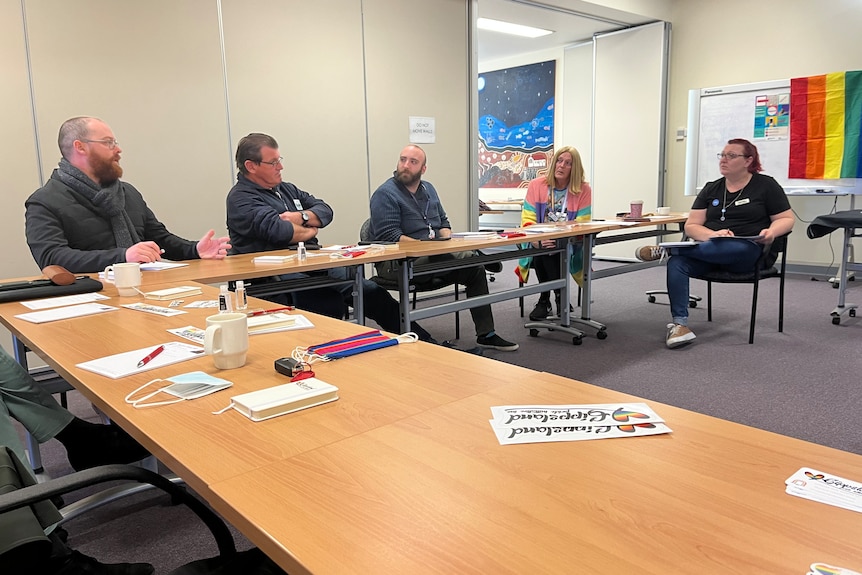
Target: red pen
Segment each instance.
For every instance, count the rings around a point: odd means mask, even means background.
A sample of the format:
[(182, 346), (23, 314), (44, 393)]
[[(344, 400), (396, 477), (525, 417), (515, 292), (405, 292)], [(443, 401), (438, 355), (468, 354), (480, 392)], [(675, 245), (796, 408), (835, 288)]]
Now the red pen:
[(252, 312), (247, 313), (247, 317), (254, 317), (262, 315), (276, 313), (284, 311), (293, 311), (295, 308), (292, 306), (287, 306), (268, 310), (260, 310)]
[(137, 368), (142, 368), (148, 363), (164, 351), (164, 345), (161, 345), (156, 348), (149, 354), (137, 363)]

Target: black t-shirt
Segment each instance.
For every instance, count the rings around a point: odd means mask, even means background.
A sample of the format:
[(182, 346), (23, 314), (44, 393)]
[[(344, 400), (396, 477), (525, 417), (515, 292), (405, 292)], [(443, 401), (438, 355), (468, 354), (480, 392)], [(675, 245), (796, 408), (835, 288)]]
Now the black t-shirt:
[[(726, 193), (724, 177), (706, 184), (693, 203), (692, 209), (706, 209), (706, 218), (704, 226), (712, 230), (729, 229), (737, 236), (751, 236), (759, 234), (761, 230), (769, 227), (771, 222), (770, 217), (790, 209), (790, 204), (783, 189), (772, 177), (755, 173), (748, 184), (740, 192)], [(723, 206), (725, 221), (721, 221)]]

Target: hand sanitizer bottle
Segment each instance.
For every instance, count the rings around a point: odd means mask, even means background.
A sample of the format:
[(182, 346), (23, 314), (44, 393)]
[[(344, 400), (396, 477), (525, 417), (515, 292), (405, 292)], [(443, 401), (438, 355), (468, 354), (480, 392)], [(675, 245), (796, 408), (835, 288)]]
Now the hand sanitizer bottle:
[(232, 313), (232, 303), (231, 294), (229, 293), (227, 284), (222, 284), (220, 287), (220, 291), (218, 300), (219, 306), (219, 313)]
[(307, 253), (306, 248), (304, 242), (299, 242), (297, 248), (297, 260), (300, 262), (305, 262), (307, 259)]
[(248, 304), (247, 299), (247, 295), (243, 280), (237, 280), (235, 289), (236, 307), (235, 305), (237, 311), (243, 311), (247, 309)]

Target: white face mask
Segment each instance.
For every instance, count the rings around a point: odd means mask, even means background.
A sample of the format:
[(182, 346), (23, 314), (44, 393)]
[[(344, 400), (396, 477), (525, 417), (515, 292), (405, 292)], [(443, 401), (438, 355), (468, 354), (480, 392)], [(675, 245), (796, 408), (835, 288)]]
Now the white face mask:
[[(125, 401), (137, 408), (147, 407), (175, 403), (185, 400), (195, 399), (232, 386), (232, 382), (212, 376), (200, 371), (177, 375), (166, 379), (154, 379), (135, 390), (126, 396)], [(147, 387), (159, 381), (166, 381), (172, 383), (137, 399), (132, 399), (132, 397)], [(144, 402), (162, 392), (173, 395), (176, 399), (146, 403)]]

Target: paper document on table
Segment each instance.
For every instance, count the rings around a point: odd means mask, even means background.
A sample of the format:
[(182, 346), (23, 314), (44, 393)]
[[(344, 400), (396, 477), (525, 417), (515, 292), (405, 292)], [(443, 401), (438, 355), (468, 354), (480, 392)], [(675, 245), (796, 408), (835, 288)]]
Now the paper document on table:
[(501, 445), (545, 442), (574, 441), (597, 439), (632, 437), (670, 433), (671, 429), (663, 423), (663, 419), (644, 403), (625, 404), (542, 405), (506, 406), (491, 407), (493, 418), (489, 422)]
[(252, 259), (253, 263), (258, 264), (281, 264), (290, 262), (296, 259), (296, 255), (275, 256), (272, 255), (268, 256), (258, 256)]
[(561, 230), (556, 226), (549, 226), (534, 225), (521, 228), (520, 229), (521, 232), (534, 234), (535, 233), (541, 233), (556, 232)]
[(786, 480), (786, 492), (791, 495), (862, 513), (862, 483), (843, 478), (809, 468), (803, 467)]
[(166, 317), (188, 313), (188, 312), (174, 308), (172, 308), (150, 304), (139, 302), (141, 303), (123, 304), (122, 307), (133, 310), (157, 315), (166, 316)]
[(77, 367), (115, 379), (200, 357), (205, 352), (202, 347), (181, 342), (169, 342), (162, 345), (165, 349), (142, 367), (137, 367), (141, 360), (153, 352), (160, 345), (156, 344), (148, 347), (101, 358), (77, 364)]
[(862, 575), (857, 571), (846, 568), (840, 567), (818, 562), (819, 563), (812, 563), (809, 568), (810, 570), (807, 575)]
[(684, 248), (693, 247), (699, 244), (699, 242), (688, 240), (689, 241), (662, 242), (657, 245), (662, 248)]
[[(161, 260), (158, 261), (140, 264), (140, 271), (158, 271), (188, 266), (190, 264)], [(106, 279), (105, 272), (101, 271), (98, 275), (100, 279)], [(114, 275), (113, 270), (107, 274), (107, 279), (113, 279)]]
[(44, 323), (53, 321), (69, 319), (111, 311), (118, 310), (119, 308), (102, 304), (92, 303), (81, 304), (65, 307), (49, 309), (41, 311), (31, 312), (16, 315), (15, 317), (32, 323)]
[(33, 300), (19, 302), (29, 309), (38, 310), (84, 303), (93, 302), (101, 300), (109, 299), (109, 297), (98, 293), (88, 293), (84, 294), (80, 294)]
[(496, 232), (478, 231), (474, 232), (452, 232), (451, 235), (452, 238), (472, 239), (495, 239), (499, 237)]
[(158, 271), (188, 266), (190, 264), (170, 261), (168, 260), (161, 260), (157, 261), (139, 264), (142, 271)]

